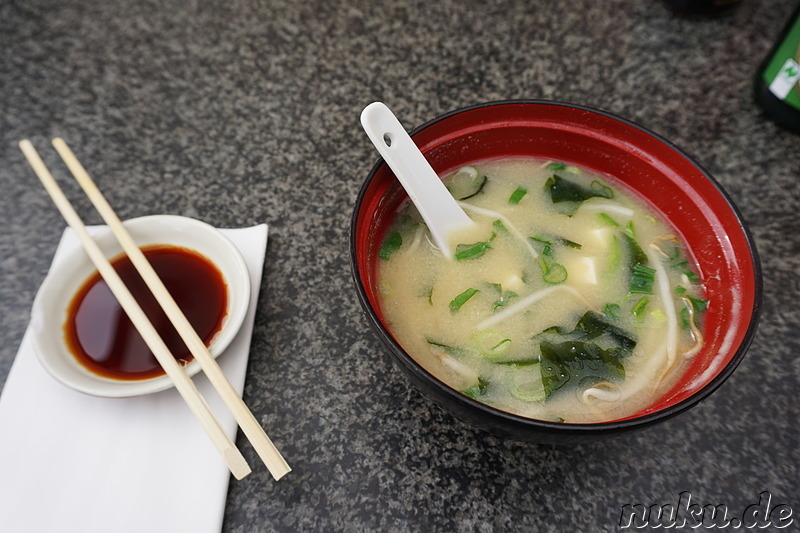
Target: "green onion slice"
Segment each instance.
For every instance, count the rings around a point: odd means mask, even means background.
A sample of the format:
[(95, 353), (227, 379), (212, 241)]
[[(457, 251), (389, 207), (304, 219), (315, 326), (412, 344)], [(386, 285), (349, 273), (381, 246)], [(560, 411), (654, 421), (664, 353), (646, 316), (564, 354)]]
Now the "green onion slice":
[(486, 253), (492, 246), (487, 241), (480, 242), (469, 244), (457, 244), (455, 256), (456, 260), (473, 259), (480, 257)]
[(646, 296), (644, 296), (635, 304), (631, 312), (636, 318), (640, 320), (644, 318), (646, 309), (650, 299)]
[(471, 298), (480, 291), (474, 288), (469, 288), (457, 296), (451, 301), (449, 305), (451, 312), (455, 312), (459, 311), (462, 306)]
[(431, 346), (439, 350), (441, 350), (451, 355), (460, 356), (458, 357), (465, 355), (467, 351), (463, 348), (446, 344), (436, 340), (430, 338), (426, 338), (426, 342)]
[(653, 294), (653, 288), (656, 270), (638, 263), (634, 266), (630, 286), (630, 294)]
[(507, 355), (512, 345), (511, 340), (498, 331), (489, 330), (479, 332), (472, 337), (473, 345), (480, 355), (487, 360), (493, 362)]
[(511, 360), (498, 361), (494, 361), (494, 364), (507, 366), (522, 367), (528, 366), (540, 363), (539, 358), (535, 357), (536, 358), (530, 357), (532, 358), (527, 358)]
[(690, 301), (695, 311), (699, 313), (702, 313), (706, 311), (709, 301), (708, 299), (704, 299), (695, 297), (690, 295), (685, 295)]
[(614, 220), (610, 215), (601, 212), (598, 216), (606, 225), (613, 227), (619, 227), (619, 223)]
[(511, 291), (501, 291), (500, 297), (493, 303), (493, 311), (500, 307), (508, 306), (510, 299), (519, 296), (515, 292)]
[(581, 248), (582, 250), (582, 245), (578, 243), (562, 237), (558, 237), (557, 239), (559, 243), (571, 248), (580, 250)]
[(612, 189), (608, 186), (597, 180), (594, 180), (590, 185), (591, 190), (599, 197), (608, 198), (613, 198), (613, 193)]
[(541, 372), (540, 364), (538, 363), (526, 367), (513, 369), (508, 375), (507, 384), (509, 391), (515, 398), (528, 402), (539, 402), (544, 400), (546, 395)]
[(503, 235), (508, 235), (509, 232), (502, 221), (502, 220), (498, 219), (493, 221), (493, 226), (497, 231), (499, 233)]
[(687, 268), (682, 270), (682, 273), (687, 276), (688, 279), (693, 283), (697, 283), (701, 282), (699, 277), (696, 273), (691, 270)]
[(508, 203), (514, 205), (518, 204), (524, 197), (528, 193), (527, 189), (520, 186), (513, 192), (509, 198)]
[(566, 268), (562, 265), (558, 263), (551, 263), (547, 268), (547, 270), (544, 274), (543, 279), (548, 283), (552, 284), (556, 284), (564, 282), (567, 278), (568, 274)]

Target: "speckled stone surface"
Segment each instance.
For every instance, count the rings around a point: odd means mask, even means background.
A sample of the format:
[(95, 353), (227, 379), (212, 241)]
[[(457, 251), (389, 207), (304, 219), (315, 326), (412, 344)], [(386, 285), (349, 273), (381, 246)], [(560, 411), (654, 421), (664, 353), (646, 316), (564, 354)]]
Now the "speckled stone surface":
[[(736, 515), (765, 491), (795, 509), (794, 527), (800, 527), (798, 478), (800, 362), (800, 136), (780, 129), (764, 118), (750, 97), (754, 72), (797, 1), (745, 0), (732, 16), (713, 21), (676, 18), (655, 0), (489, 1), (278, 1), (8, 0), (0, 4), (0, 382), (2, 386), (25, 329), (32, 299), (46, 272), (64, 224), (15, 147), (20, 138), (31, 137), (60, 176), (67, 174), (46, 143), (57, 134), (66, 138), (123, 218), (159, 213), (193, 216), (218, 226), (272, 225), (244, 397), (295, 470), (278, 484), (263, 469), (230, 486), (223, 531), (240, 533), (270, 531), (618, 531), (622, 505), (677, 503), (679, 492), (689, 491), (696, 503), (726, 505)], [(707, 401), (678, 418), (628, 438), (564, 449), (501, 440), (462, 424), (414, 391), (385, 355), (356, 301), (348, 260), (348, 228), (354, 198), (377, 155), (357, 122), (362, 107), (375, 100), (387, 101), (408, 129), (450, 109), (485, 101), (515, 98), (557, 99), (607, 109), (662, 134), (692, 154), (720, 181), (749, 222), (763, 260), (765, 290), (762, 323), (747, 357), (732, 378)], [(74, 184), (61, 180), (86, 222), (99, 223), (99, 218)], [(252, 464), (254, 451), (240, 439)]]

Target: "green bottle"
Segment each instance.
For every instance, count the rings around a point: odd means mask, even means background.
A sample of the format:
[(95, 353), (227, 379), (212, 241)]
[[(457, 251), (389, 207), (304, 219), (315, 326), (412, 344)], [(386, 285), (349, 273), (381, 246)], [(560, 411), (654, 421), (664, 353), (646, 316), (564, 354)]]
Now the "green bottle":
[(769, 117), (778, 124), (794, 131), (800, 133), (800, 78), (800, 6), (798, 6), (781, 32), (779, 37), (775, 43), (759, 69), (755, 81), (755, 99)]

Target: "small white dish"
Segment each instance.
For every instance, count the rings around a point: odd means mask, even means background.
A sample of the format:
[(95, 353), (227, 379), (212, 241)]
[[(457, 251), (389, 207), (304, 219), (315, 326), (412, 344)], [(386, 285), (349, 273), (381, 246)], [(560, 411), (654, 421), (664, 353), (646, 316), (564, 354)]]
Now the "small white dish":
[[(78, 391), (95, 396), (112, 397), (128, 397), (152, 393), (170, 388), (174, 385), (166, 375), (142, 380), (116, 380), (95, 374), (80, 364), (67, 348), (63, 327), (68, 317), (66, 309), (79, 288), (96, 269), (76, 239), (75, 247), (57, 259), (41, 286), (34, 300), (31, 319), (34, 349), (42, 366), (58, 381)], [(124, 223), (137, 245), (166, 244), (191, 249), (203, 255), (216, 265), (224, 277), (228, 293), (227, 313), (221, 329), (209, 345), (210, 354), (215, 358), (224, 351), (236, 335), (244, 320), (250, 300), (250, 278), (244, 259), (230, 240), (214, 227), (194, 219), (169, 215), (154, 215), (129, 220)], [(93, 236), (107, 258), (112, 259), (123, 252), (109, 228), (104, 228)], [(191, 376), (200, 371), (200, 365), (195, 359), (183, 368)]]

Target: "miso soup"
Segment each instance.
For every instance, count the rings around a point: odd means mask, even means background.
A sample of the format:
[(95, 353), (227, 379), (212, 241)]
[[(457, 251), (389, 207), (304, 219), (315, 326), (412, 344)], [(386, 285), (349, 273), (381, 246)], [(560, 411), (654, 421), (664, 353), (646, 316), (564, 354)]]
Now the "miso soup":
[(516, 159), (486, 162), (462, 168), (444, 181), (479, 228), (459, 236), (454, 259), (446, 259), (434, 244), (414, 205), (405, 203), (385, 237), (379, 252), (378, 283), (382, 310), (392, 335), (418, 363), (451, 387), (479, 401), (505, 411), (532, 418), (571, 423), (599, 422), (630, 416), (648, 406), (674, 383), (688, 360), (702, 347), (701, 317), (708, 304), (696, 265), (677, 234), (638, 198), (614, 181), (560, 162)]

